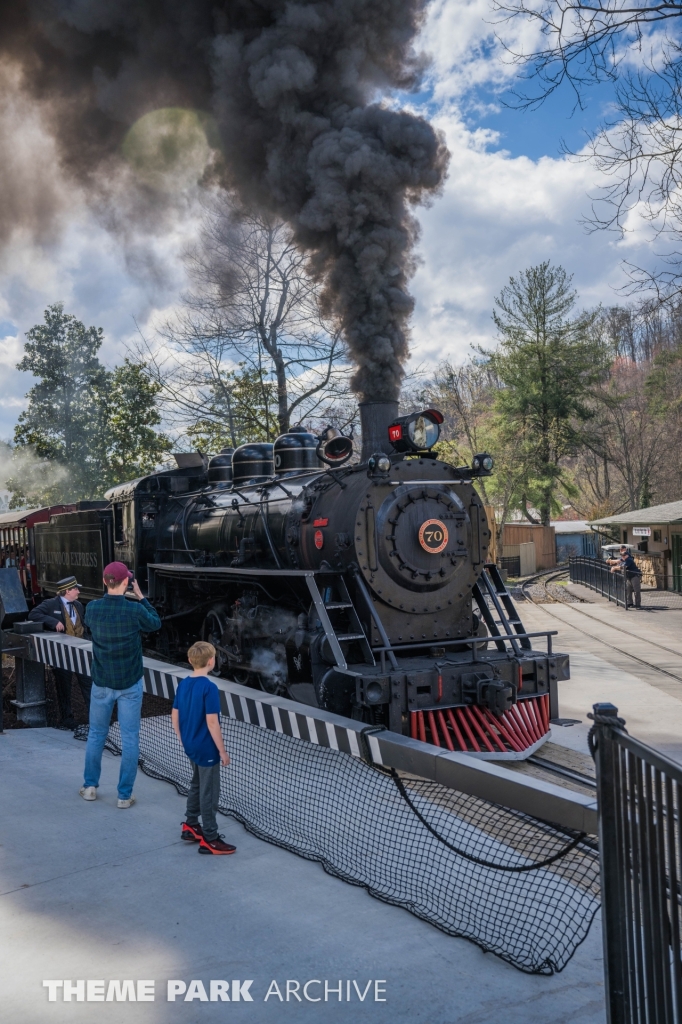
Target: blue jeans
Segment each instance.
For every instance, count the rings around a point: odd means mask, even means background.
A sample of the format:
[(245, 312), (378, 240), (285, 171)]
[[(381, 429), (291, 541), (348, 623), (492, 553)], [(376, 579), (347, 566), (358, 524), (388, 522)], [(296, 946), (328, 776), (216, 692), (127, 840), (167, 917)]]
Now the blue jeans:
[(90, 719), (85, 758), (84, 785), (98, 787), (100, 778), (102, 755), (108, 732), (114, 703), (118, 702), (118, 720), (121, 734), (122, 754), (118, 788), (118, 799), (130, 799), (137, 771), (139, 754), (139, 736), (143, 687), (141, 678), (135, 685), (123, 690), (93, 685), (90, 704)]

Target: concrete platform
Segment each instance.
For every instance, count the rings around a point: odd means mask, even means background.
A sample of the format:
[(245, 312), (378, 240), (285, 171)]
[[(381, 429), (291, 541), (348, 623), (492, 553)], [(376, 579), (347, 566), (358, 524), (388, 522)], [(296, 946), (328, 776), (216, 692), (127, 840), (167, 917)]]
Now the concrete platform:
[(569, 652), (571, 661), (571, 679), (559, 685), (560, 716), (568, 718), (579, 718), (582, 724), (568, 728), (552, 727), (552, 740), (568, 747), (587, 752), (587, 734), (591, 725), (586, 715), (597, 701), (610, 701), (617, 706), (631, 734), (682, 764), (682, 631), (674, 630), (670, 618), (675, 612), (626, 612), (611, 605), (522, 605), (521, 617), (528, 630), (557, 629), (559, 634), (553, 640), (555, 650)]
[[(201, 857), (178, 838), (185, 802), (170, 785), (139, 775), (135, 790), (139, 803), (127, 812), (115, 808), (118, 759), (105, 754), (100, 800), (87, 804), (78, 797), (85, 748), (68, 733), (46, 730), (15, 730), (0, 736), (0, 815), (4, 826), (0, 854), (0, 1005), (7, 1024), (37, 1024), (69, 1022), (127, 1024), (199, 1024), (230, 1020), (266, 1024), (270, 1021), (418, 1022), (439, 1024), (602, 1024), (604, 1020), (601, 936), (598, 921), (563, 973), (553, 977), (527, 976), (466, 941), (450, 938), (403, 910), (378, 902), (364, 891), (329, 876), (317, 865), (252, 837), (233, 820), (219, 817), (221, 830), (239, 847), (236, 855), (225, 858)], [(48, 1002), (44, 980), (155, 980), (155, 1002), (60, 1002)], [(167, 980), (212, 980), (251, 980), (252, 1002), (166, 1002)], [(273, 979), (285, 993), (287, 978), (303, 983), (316, 978), (336, 988), (341, 979), (343, 1002), (335, 992), (324, 1002), (324, 984), (308, 988), (312, 998), (322, 992), (321, 1002), (263, 1000)], [(368, 981), (383, 981), (378, 992), (387, 1002), (374, 1002), (374, 986), (361, 1004), (351, 983), (355, 979), (362, 993)], [(350, 981), (352, 1001), (346, 1001), (346, 981)]]

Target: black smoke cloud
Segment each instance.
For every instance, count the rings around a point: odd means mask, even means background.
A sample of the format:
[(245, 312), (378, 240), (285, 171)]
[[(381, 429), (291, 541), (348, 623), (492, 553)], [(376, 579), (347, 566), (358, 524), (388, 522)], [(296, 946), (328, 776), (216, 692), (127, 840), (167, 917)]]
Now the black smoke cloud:
[(0, 4), (0, 62), (22, 71), (23, 92), (48, 112), (63, 171), (96, 194), (120, 156), (122, 140), (133, 122), (153, 109), (175, 106), (210, 112), (217, 124), (224, 161), (224, 184), (235, 190), (243, 202), (285, 218), (310, 256), (311, 268), (324, 281), (326, 306), (340, 317), (357, 369), (353, 388), (366, 399), (397, 397), (408, 352), (407, 329), (414, 302), (408, 292), (417, 229), (410, 207), (437, 192), (445, 177), (448, 153), (441, 138), (424, 119), (382, 104), (377, 98), (384, 90), (414, 88), (422, 70), (411, 46), (424, 14), (425, 0), (328, 0), (324, 2), (273, 0), (111, 0), (4, 0)]

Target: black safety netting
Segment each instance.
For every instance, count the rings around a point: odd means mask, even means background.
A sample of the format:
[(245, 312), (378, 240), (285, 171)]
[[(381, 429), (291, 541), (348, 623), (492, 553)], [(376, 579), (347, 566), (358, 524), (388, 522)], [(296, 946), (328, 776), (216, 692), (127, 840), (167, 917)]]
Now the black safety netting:
[[(531, 817), (421, 779), (377, 768), (342, 752), (222, 716), (222, 731), (232, 764), (221, 770), (220, 810), (241, 822), (254, 835), (321, 864), (328, 873), (366, 889), (372, 896), (405, 909), (452, 936), (464, 937), (528, 973), (552, 974), (563, 969), (586, 936), (599, 904), (599, 862), (594, 838), (562, 829)], [(172, 729), (168, 701), (162, 715), (160, 698), (154, 698), (156, 714), (141, 719), (139, 764), (146, 775), (171, 782), (182, 795), (188, 791), (192, 768)], [(121, 752), (119, 724), (112, 723), (106, 747), (116, 754)], [(75, 735), (85, 740), (88, 726), (80, 726)]]

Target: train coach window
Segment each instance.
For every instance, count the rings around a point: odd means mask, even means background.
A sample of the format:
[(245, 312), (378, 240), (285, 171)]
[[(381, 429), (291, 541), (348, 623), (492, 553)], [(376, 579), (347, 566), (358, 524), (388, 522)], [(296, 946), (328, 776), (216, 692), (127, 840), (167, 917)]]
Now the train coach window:
[(123, 543), (124, 539), (124, 533), (123, 504), (114, 504), (114, 541), (117, 543)]
[(143, 501), (141, 504), (141, 523), (142, 529), (152, 529), (155, 527), (157, 507), (155, 501)]

